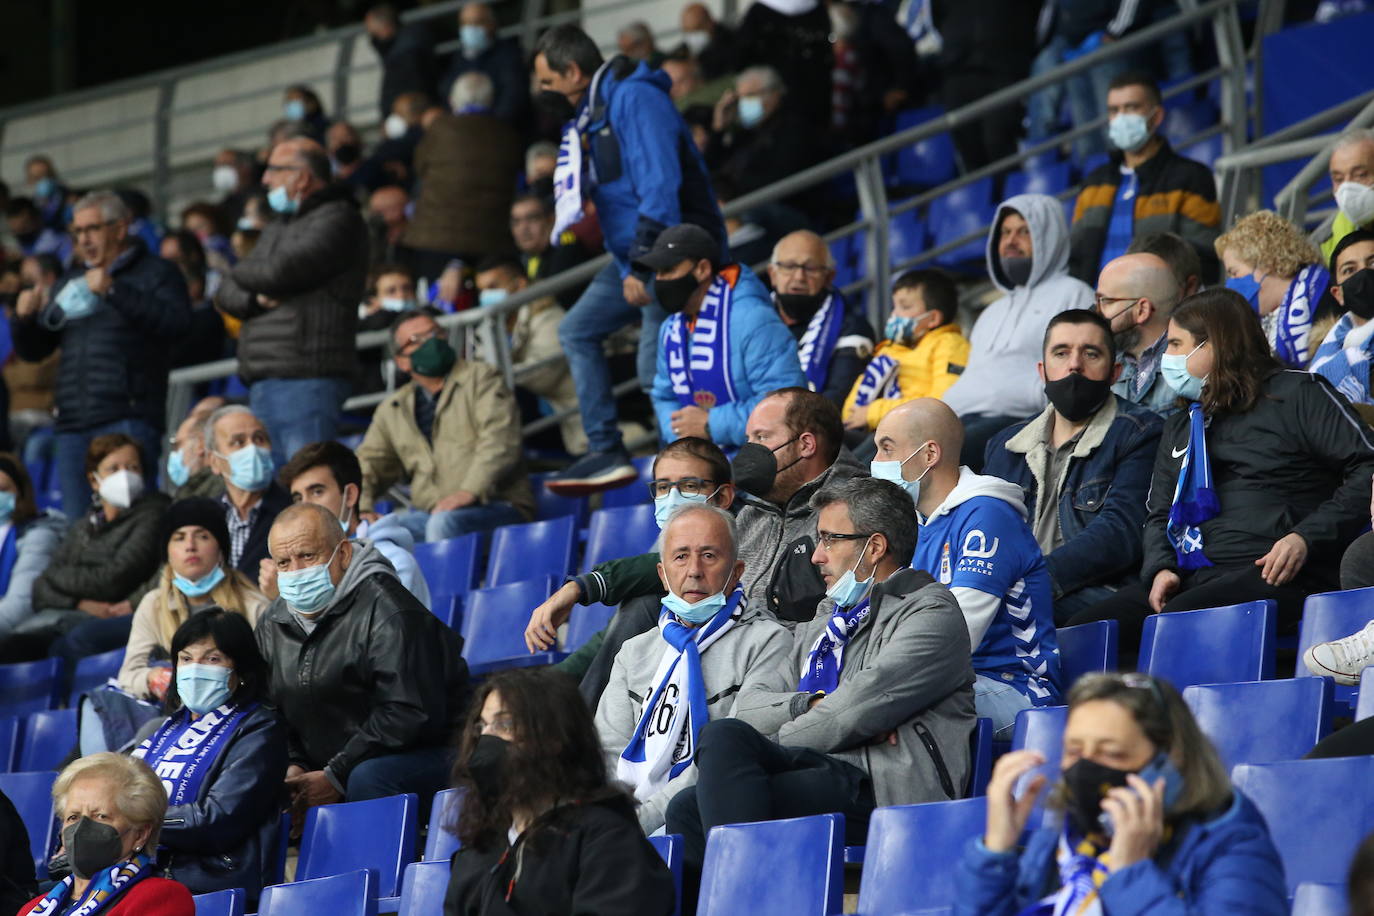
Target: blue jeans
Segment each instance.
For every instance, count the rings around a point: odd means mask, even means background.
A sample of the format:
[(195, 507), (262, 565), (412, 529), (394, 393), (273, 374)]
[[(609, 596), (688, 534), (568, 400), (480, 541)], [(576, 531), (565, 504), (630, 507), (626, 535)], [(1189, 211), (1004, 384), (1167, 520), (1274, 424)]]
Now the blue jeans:
[(1055, 599), (1053, 611), (1056, 627), (1067, 626), (1070, 619), (1080, 612), (1092, 607), (1102, 601), (1115, 597), (1117, 590), (1106, 586), (1088, 586)]
[(419, 811), (427, 812), (436, 793), (449, 786), (453, 755), (447, 747), (418, 749), (369, 759), (357, 765), (347, 776), (345, 800), (349, 802), (360, 801), (407, 793), (416, 793), (419, 797)]
[(604, 351), (604, 342), (612, 333), (633, 322), (642, 321), (637, 363), (638, 383), (646, 392), (650, 390), (656, 370), (658, 329), (666, 315), (656, 303), (638, 309), (625, 302), (619, 269), (612, 262), (600, 271), (560, 323), (559, 338), (570, 367), (591, 452), (614, 451), (622, 446), (609, 368)]
[(151, 490), (156, 485), (156, 471), (159, 466), (162, 438), (158, 430), (143, 420), (126, 419), (78, 431), (56, 432), (55, 444), (58, 481), (62, 496), (62, 511), (70, 519), (76, 519), (91, 505), (92, 490), (85, 468), (86, 455), (92, 440), (101, 435), (123, 433), (132, 437), (139, 443), (144, 470), (145, 488)]
[(976, 712), (977, 716), (992, 719), (995, 741), (1009, 741), (1017, 713), (1033, 706), (1031, 699), (1005, 680), (976, 673), (974, 688)]
[(306, 445), (335, 438), (343, 403), (351, 391), (351, 381), (339, 378), (304, 378), (300, 379), (264, 379), (253, 383), (249, 388), (250, 408), (266, 427), (272, 440), (273, 459), (276, 466), (281, 467), (298, 451)]
[(397, 511), (393, 517), (410, 532), (417, 542), (426, 541), (433, 542), (461, 536), (473, 532), (487, 532), (506, 525), (525, 523), (526, 519), (508, 502), (497, 502), (471, 506), (443, 512), (429, 513), (419, 510)]
[[(1028, 103), (1028, 142), (1039, 142), (1048, 139), (1056, 126), (1060, 104), (1066, 93), (1073, 127), (1084, 124), (1105, 113), (1109, 82), (1129, 65), (1119, 59), (1104, 63), (1032, 94)], [(1067, 52), (1073, 50), (1068, 41), (1055, 35), (1034, 59), (1031, 76), (1038, 76), (1053, 69), (1063, 62)], [(1107, 150), (1105, 129), (1081, 137), (1074, 141), (1074, 154), (1080, 163), (1089, 156)]]

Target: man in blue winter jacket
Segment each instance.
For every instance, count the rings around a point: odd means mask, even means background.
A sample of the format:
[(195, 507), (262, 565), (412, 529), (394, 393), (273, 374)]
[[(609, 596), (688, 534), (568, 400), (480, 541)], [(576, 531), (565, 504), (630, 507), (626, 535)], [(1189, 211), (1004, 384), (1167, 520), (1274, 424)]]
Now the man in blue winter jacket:
[(620, 56), (604, 61), (595, 43), (581, 29), (567, 24), (545, 32), (535, 49), (534, 72), (543, 97), (561, 96), (570, 108), (554, 177), (556, 204), (554, 237), (583, 218), (586, 201), (594, 202), (607, 249), (615, 260), (597, 275), (560, 324), (560, 341), (570, 363), (590, 452), (547, 483), (550, 491), (573, 496), (623, 484), (637, 476), (622, 442), (603, 344), (608, 336), (625, 325), (643, 320), (637, 369), (641, 386), (648, 390), (654, 377), (658, 327), (664, 316), (649, 291), (650, 273), (633, 267), (635, 259), (648, 253), (664, 229), (686, 222), (700, 227), (716, 242), (716, 264), (727, 252), (727, 234), (703, 161), (669, 95), (671, 82), (666, 74)]
[(758, 278), (743, 265), (723, 266), (716, 238), (698, 226), (684, 223), (660, 233), (651, 251), (634, 261), (634, 269), (654, 274), (656, 294), (668, 317), (662, 324), (651, 396), (662, 437), (670, 441), (686, 436), (707, 437), (723, 447), (744, 445), (746, 422), (752, 410), (770, 391), (807, 384), (796, 355), (796, 344), (773, 305), (769, 293)]

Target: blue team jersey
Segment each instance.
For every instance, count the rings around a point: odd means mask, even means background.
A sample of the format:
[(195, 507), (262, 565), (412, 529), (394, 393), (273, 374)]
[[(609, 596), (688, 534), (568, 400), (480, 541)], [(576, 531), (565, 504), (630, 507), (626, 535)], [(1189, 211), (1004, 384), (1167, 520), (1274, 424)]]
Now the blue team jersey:
[(973, 649), (972, 664), (976, 673), (1011, 683), (1037, 706), (1060, 704), (1060, 660), (1053, 620), (1051, 581), (1040, 549), (1029, 526), (1016, 509), (994, 496), (975, 496), (923, 524), (911, 567), (925, 570), (949, 588), (965, 587), (1001, 597), (1001, 602), (980, 644)]

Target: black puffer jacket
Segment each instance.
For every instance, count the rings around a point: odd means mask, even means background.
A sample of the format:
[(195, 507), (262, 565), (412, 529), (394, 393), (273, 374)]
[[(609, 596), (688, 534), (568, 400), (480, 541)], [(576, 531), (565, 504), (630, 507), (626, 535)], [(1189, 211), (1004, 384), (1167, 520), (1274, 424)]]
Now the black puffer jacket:
[[(224, 312), (244, 320), (238, 345), (240, 375), (246, 383), (269, 378), (353, 378), (356, 360), (357, 307), (363, 296), (369, 254), (367, 228), (349, 189), (335, 184), (304, 200), (297, 214), (268, 223), (252, 253), (226, 274), (215, 301)], [(258, 294), (281, 303), (265, 310), (257, 301)]]
[(165, 559), (166, 542), (162, 529), (163, 516), (171, 501), (165, 494), (149, 491), (138, 498), (131, 507), (111, 521), (106, 521), (102, 513), (95, 513), (74, 522), (47, 568), (33, 586), (33, 609), (75, 609), (79, 600), (86, 599), (108, 602), (129, 600), (136, 605), (144, 585)]
[(85, 276), (85, 266), (73, 267), (61, 278), (50, 303), (31, 320), (12, 319), (11, 326), (16, 353), (23, 361), (40, 362), (60, 346), (61, 353), (55, 398), (58, 431), (80, 430), (128, 419), (141, 419), (159, 430), (163, 428), (170, 358), (180, 339), (189, 333), (191, 317), (189, 297), (183, 277), (174, 265), (150, 253), (142, 241), (134, 238), (112, 267), (113, 286), (89, 316), (69, 322), (55, 299), (67, 282)]

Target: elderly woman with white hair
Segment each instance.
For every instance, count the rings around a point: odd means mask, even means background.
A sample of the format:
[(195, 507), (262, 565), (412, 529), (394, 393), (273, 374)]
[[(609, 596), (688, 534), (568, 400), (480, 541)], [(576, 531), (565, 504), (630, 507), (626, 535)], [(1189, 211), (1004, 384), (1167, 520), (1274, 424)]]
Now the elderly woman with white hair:
[(86, 756), (70, 764), (59, 776), (53, 787), (54, 804), (61, 823), (62, 846), (73, 869), (70, 875), (20, 909), (18, 916), (192, 916), (196, 910), (190, 892), (179, 883), (154, 875), (153, 859), (167, 806), (167, 795), (160, 779), (144, 761), (108, 752)]

